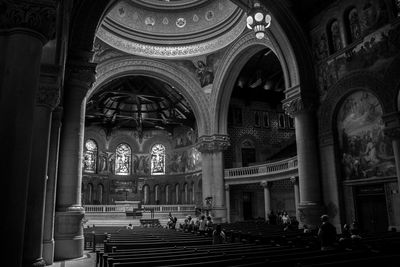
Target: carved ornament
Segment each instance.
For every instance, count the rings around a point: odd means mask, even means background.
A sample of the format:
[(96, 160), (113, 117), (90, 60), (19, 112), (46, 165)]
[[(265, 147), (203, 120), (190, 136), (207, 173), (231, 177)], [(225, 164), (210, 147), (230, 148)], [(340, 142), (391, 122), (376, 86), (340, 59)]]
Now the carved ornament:
[(293, 99), (289, 99), (285, 100), (283, 104), (283, 108), (287, 114), (293, 118), (294, 117), (299, 113), (313, 110), (315, 106), (313, 104), (309, 103), (305, 103), (305, 101), (301, 98), (300, 97)]
[(230, 145), (230, 141), (228, 136), (226, 135), (213, 135), (211, 136), (203, 136), (199, 137), (199, 142), (198, 140), (197, 148), (200, 152), (205, 153), (215, 152), (220, 151), (226, 150)]
[(263, 181), (259, 184), (264, 188), (269, 188), (267, 189), (271, 188), (272, 184), (272, 183), (267, 181)]
[(56, 24), (56, 12), (55, 1), (50, 2), (32, 1), (22, 1), (0, 0), (0, 29), (25, 28), (32, 30), (40, 34), (44, 37), (44, 42), (53, 38), (55, 34)]

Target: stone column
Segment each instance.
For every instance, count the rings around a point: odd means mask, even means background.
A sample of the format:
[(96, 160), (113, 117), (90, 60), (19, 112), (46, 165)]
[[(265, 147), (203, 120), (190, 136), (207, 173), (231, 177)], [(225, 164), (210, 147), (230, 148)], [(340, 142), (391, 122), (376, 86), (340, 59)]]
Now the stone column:
[(54, 256), (55, 260), (61, 260), (80, 257), (83, 255), (83, 250), (84, 244), (83, 235), (82, 220), (84, 216), (84, 210), (81, 204), (82, 161), (83, 157), (84, 127), (86, 103), (86, 96), (95, 79), (95, 64), (89, 63), (83, 63), (79, 64), (71, 64), (67, 65), (67, 77), (65, 82), (64, 99), (63, 104), (64, 110), (60, 143), (59, 170), (58, 174), (56, 207), (55, 228), (54, 239), (55, 237), (55, 251)]
[(395, 158), (396, 169), (397, 175), (397, 179), (398, 189), (400, 193), (400, 112), (394, 112), (392, 113), (386, 114), (382, 116), (385, 126), (384, 130), (384, 134), (391, 139), (392, 143), (393, 150)]
[(52, 117), (50, 135), (49, 158), (48, 165), (48, 169), (47, 173), (48, 177), (46, 188), (45, 215), (44, 222), (43, 245), (43, 258), (48, 266), (54, 263), (54, 224), (55, 206), (56, 194), (57, 178), (58, 164), (59, 148), (61, 125), (62, 107), (58, 107), (52, 112)]
[(300, 226), (306, 224), (311, 227), (317, 227), (320, 223), (320, 217), (324, 211), (321, 204), (321, 195), (320, 176), (319, 157), (317, 133), (317, 122), (314, 110), (311, 103), (304, 104), (302, 99), (297, 98), (289, 101), (288, 100), (283, 104), (286, 112), (295, 119), (295, 127), (297, 151), (298, 163), (299, 183), (300, 201), (298, 210), (300, 219)]
[(271, 182), (263, 181), (260, 183), (264, 190), (264, 200), (265, 220), (268, 221), (268, 215), (270, 214), (271, 210), (271, 195), (270, 191), (272, 183)]
[(0, 5), (0, 44), (1, 48), (0, 79), (0, 137), (3, 156), (0, 165), (3, 178), (1, 182), (3, 204), (2, 211), (2, 232), (7, 243), (3, 252), (10, 263), (4, 266), (21, 266), (22, 262), (27, 196), (29, 182), (33, 124), (33, 117), (35, 105), (35, 97), (39, 82), (40, 64), (43, 45), (52, 37), (55, 27), (55, 6), (42, 4), (37, 1), (2, 1)]
[(294, 187), (294, 194), (295, 204), (296, 218), (299, 222), (300, 220), (299, 216), (298, 211), (300, 200), (299, 185), (298, 181), (298, 177), (294, 177), (294, 176), (290, 178), (290, 180)]
[(203, 200), (204, 206), (207, 206), (206, 198), (211, 198), (211, 204), (212, 214), (214, 222), (225, 222), (227, 213), (225, 200), (224, 173), (224, 163), (223, 152), (229, 145), (229, 140), (228, 136), (222, 135), (214, 135), (210, 136), (200, 136), (198, 144), (198, 149), (202, 154), (202, 184)]
[(230, 188), (229, 184), (225, 184), (225, 195), (226, 211), (226, 221), (229, 223), (231, 223), (230, 208)]
[(33, 141), (32, 146), (31, 162), (27, 205), (23, 260), (25, 266), (44, 266), (45, 263), (42, 257), (43, 225), (44, 221), (45, 200), (48, 159), (49, 139), (50, 133), (51, 113), (54, 108), (58, 105), (60, 97), (60, 90), (57, 81), (58, 72), (55, 72), (55, 84), (41, 84), (36, 95), (36, 106), (34, 112)]

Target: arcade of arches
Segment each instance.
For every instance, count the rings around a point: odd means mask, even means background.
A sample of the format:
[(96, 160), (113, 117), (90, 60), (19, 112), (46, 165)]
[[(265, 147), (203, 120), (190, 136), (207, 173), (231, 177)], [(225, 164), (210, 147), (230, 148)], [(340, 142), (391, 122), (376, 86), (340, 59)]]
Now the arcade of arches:
[(261, 0), (261, 4), (271, 13), (272, 20), (264, 38), (259, 40), (246, 26), (246, 14), (251, 10), (252, 0), (223, 0), (209, 1), (117, 0), (79, 1), (57, 0), (22, 1), (0, 0), (0, 138), (4, 154), (1, 162), (3, 209), (2, 232), (7, 233), (7, 256), (11, 266), (43, 266), (57, 260), (76, 258), (83, 256), (83, 226), (85, 207), (93, 205), (114, 205), (119, 202), (130, 201), (148, 205), (190, 205), (209, 208), (215, 222), (229, 222), (265, 218), (271, 210), (285, 210), (303, 225), (318, 226), (321, 213), (326, 213), (337, 228), (356, 219), (368, 231), (381, 231), (400, 226), (400, 0)]

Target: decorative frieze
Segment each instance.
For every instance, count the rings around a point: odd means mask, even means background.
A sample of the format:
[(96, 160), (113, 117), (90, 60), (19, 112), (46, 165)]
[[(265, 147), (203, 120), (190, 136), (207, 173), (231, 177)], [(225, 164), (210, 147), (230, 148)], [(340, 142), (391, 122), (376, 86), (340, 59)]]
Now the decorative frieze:
[(228, 136), (226, 135), (214, 135), (210, 136), (203, 136), (199, 137), (199, 142), (198, 140), (197, 148), (200, 152), (204, 153), (205, 152), (207, 153), (221, 151), (226, 150), (230, 145), (230, 141)]
[(9, 30), (15, 28), (23, 29), (24, 28), (37, 32), (44, 36), (44, 38), (49, 40), (54, 38), (56, 26), (56, 9), (55, 5), (56, 1), (20, 1), (0, 0), (0, 29), (4, 29)]

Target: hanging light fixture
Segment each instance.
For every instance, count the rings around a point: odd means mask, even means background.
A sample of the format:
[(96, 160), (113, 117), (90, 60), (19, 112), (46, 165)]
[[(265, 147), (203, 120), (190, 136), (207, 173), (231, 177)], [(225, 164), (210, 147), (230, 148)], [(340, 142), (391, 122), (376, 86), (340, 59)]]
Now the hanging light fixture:
[(265, 31), (271, 24), (271, 16), (266, 9), (262, 7), (260, 3), (257, 1), (255, 1), (253, 7), (249, 12), (247, 18), (247, 27), (255, 32), (257, 40), (258, 39), (263, 39), (265, 36)]

